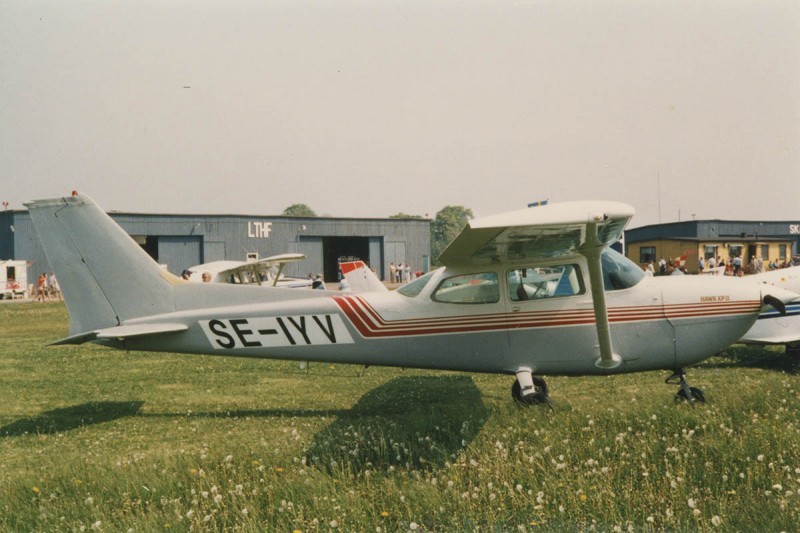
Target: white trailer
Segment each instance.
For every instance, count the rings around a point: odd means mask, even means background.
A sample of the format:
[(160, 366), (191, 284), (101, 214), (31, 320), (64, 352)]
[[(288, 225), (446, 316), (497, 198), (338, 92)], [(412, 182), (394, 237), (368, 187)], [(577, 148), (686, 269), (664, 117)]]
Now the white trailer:
[(27, 263), (23, 260), (0, 260), (0, 299), (11, 299), (19, 297), (23, 298), (27, 297), (28, 288), (27, 281)]

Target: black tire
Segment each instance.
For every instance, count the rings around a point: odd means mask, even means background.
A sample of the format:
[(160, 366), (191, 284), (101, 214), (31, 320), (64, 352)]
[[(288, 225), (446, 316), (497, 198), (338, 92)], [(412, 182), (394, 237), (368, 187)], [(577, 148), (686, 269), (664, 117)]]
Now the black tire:
[(786, 355), (790, 358), (796, 362), (800, 363), (800, 344), (794, 344), (792, 345), (786, 345)]
[[(690, 387), (690, 392), (693, 400), (701, 403), (705, 403), (706, 401), (704, 394), (702, 390), (694, 387)], [(677, 398), (686, 402), (688, 399), (685, 392), (682, 387), (677, 394)]]
[(521, 386), (518, 380), (515, 380), (512, 386), (512, 398), (520, 405), (526, 406), (547, 403), (548, 401), (548, 389), (545, 379), (533, 376), (533, 382), (537, 390), (536, 394), (531, 394), (523, 397), (521, 393)]

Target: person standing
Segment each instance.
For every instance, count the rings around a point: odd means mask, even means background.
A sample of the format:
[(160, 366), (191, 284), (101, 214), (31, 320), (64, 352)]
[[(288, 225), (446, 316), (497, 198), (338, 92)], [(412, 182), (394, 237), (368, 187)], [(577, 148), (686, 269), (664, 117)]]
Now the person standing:
[(48, 286), (50, 293), (52, 301), (57, 297), (59, 302), (62, 302), (63, 300), (58, 282), (56, 277), (54, 273), (50, 272), (48, 279)]
[(37, 281), (37, 300), (43, 302), (45, 301), (45, 294), (47, 290), (47, 279), (45, 273), (41, 273)]
[(390, 264), (389, 271), (390, 275), (389, 280), (391, 283), (395, 283), (396, 279), (396, 272), (397, 270), (395, 265), (393, 261)]
[(741, 271), (742, 267), (742, 260), (741, 256), (737, 255), (732, 259), (733, 271), (733, 275), (735, 276), (739, 276), (739, 272)]

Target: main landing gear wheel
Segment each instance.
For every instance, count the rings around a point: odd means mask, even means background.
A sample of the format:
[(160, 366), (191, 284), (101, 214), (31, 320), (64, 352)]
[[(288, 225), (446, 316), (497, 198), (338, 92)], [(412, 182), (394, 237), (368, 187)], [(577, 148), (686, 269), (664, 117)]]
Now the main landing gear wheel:
[(693, 387), (689, 387), (689, 393), (691, 397), (691, 400), (687, 396), (686, 392), (682, 387), (676, 395), (676, 400), (685, 401), (685, 400), (693, 401), (697, 401), (702, 403), (706, 402), (703, 391), (700, 389)]
[(511, 389), (513, 399), (520, 405), (525, 406), (548, 403), (548, 388), (544, 379), (535, 376), (532, 377), (536, 392), (523, 396), (521, 386), (518, 380), (515, 380)]
[(672, 376), (666, 379), (664, 383), (671, 384), (675, 384), (679, 385), (679, 390), (676, 395), (676, 401), (688, 401), (692, 403), (696, 402), (705, 403), (706, 401), (703, 391), (700, 388), (690, 387), (686, 379), (685, 370), (681, 368), (675, 371)]
[(800, 363), (800, 344), (794, 344), (792, 345), (786, 345), (786, 355), (788, 356), (796, 362)]

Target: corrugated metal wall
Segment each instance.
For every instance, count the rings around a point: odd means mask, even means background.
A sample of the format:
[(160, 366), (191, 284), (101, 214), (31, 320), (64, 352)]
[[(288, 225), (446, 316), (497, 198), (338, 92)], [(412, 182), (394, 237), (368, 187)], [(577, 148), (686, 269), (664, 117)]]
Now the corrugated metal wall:
[[(158, 256), (158, 262), (166, 265), (171, 273), (179, 274), (186, 266), (218, 260), (245, 260), (248, 252), (257, 253), (261, 258), (289, 252), (300, 252), (308, 255), (308, 260), (287, 266), (286, 274), (306, 277), (309, 272), (324, 272), (322, 244), (324, 237), (357, 237), (367, 239), (369, 250), (368, 260), (380, 276), (388, 274), (389, 261), (410, 263), (413, 270), (422, 270), (430, 254), (429, 220), (401, 219), (352, 219), (275, 217), (236, 215), (166, 215), (110, 213), (111, 217), (128, 233), (143, 243), (146, 236), (149, 242), (155, 241), (158, 245), (152, 249)], [(39, 272), (50, 271), (50, 266), (39, 243), (28, 211), (10, 211), (10, 219), (16, 230), (12, 233), (6, 228), (0, 230), (0, 250), (8, 250), (9, 259), (23, 259), (34, 262), (27, 271), (30, 279)]]

